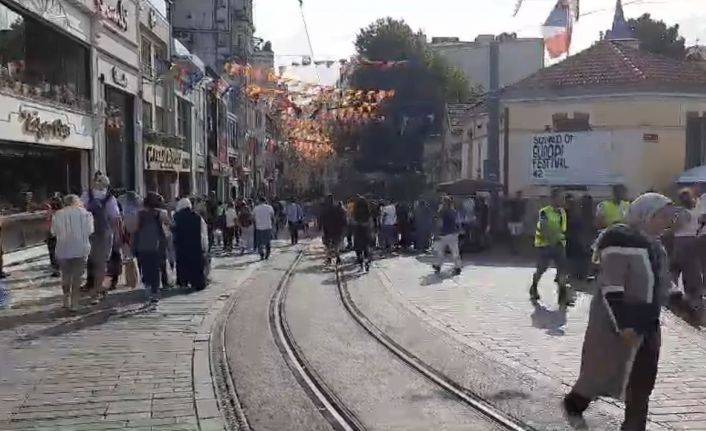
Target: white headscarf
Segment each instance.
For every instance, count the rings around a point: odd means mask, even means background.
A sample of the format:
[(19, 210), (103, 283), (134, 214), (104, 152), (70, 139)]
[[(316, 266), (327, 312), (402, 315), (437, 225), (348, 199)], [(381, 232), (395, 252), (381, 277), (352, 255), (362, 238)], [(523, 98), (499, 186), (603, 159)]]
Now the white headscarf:
[(176, 209), (175, 207), (176, 212), (180, 211), (183, 209), (190, 209), (192, 208), (192, 204), (189, 198), (183, 198), (177, 202)]
[(649, 192), (641, 195), (632, 202), (626, 218), (627, 223), (638, 228), (643, 228), (652, 218), (659, 211), (665, 207), (672, 204), (672, 200), (661, 194)]

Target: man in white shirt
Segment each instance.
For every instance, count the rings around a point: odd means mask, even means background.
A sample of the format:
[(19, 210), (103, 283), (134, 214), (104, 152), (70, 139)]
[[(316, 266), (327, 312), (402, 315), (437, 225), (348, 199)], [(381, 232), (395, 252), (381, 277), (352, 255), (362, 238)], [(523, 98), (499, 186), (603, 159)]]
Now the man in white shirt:
[(294, 245), (298, 243), (299, 235), (298, 236), (299, 231), (303, 218), (303, 210), (301, 206), (296, 202), (292, 200), (286, 207), (285, 211), (287, 219), (290, 234), (291, 244)]
[(258, 205), (252, 211), (255, 227), (255, 232), (259, 253), (262, 260), (269, 259), (271, 251), (271, 237), (274, 224), (275, 213), (273, 207), (269, 205), (264, 197), (260, 197)]
[(64, 198), (65, 207), (55, 213), (52, 220), (51, 233), (57, 238), (56, 257), (59, 262), (62, 276), (63, 307), (75, 312), (79, 305), (81, 280), (91, 248), (90, 237), (94, 232), (94, 223), (92, 214), (84, 209), (78, 196), (70, 194)]
[(388, 252), (391, 252), (397, 240), (397, 232), (396, 227), (397, 221), (396, 206), (392, 203), (388, 203), (382, 208), (381, 215), (381, 220), (383, 245), (383, 249)]
[(231, 251), (233, 247), (237, 224), (237, 213), (234, 206), (233, 202), (229, 202), (225, 210), (224, 215), (225, 221), (224, 244), (224, 249)]

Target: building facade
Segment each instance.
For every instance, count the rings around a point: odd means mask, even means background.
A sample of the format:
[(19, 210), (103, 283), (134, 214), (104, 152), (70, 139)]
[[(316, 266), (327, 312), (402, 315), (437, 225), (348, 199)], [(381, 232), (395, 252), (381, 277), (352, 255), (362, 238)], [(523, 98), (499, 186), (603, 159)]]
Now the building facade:
[(491, 44), (497, 43), (498, 50), (499, 78), (498, 83), (501, 88), (514, 83), (531, 75), (544, 67), (544, 41), (540, 38), (519, 38), (515, 35), (502, 34), (497, 37), (493, 35), (479, 35), (473, 42), (461, 41), (455, 37), (448, 38), (440, 37), (433, 37), (429, 47), (448, 61), (448, 63), (462, 71), (471, 84), (480, 86), (487, 91), (490, 87), (490, 68)]
[(93, 90), (94, 101), (104, 118), (96, 126), (97, 130), (93, 163), (93, 168), (108, 175), (114, 188), (134, 190), (139, 189), (142, 182), (142, 174), (138, 167), (142, 165), (142, 132), (141, 123), (136, 120), (141, 118), (142, 102), (140, 95), (142, 78), (139, 49), (140, 17), (138, 2), (134, 0), (95, 0), (90, 4), (94, 15), (94, 38), (93, 65), (94, 69)]
[(633, 196), (651, 189), (669, 193), (675, 186), (674, 181), (685, 169), (703, 164), (706, 145), (703, 132), (706, 103), (706, 76), (699, 66), (640, 51), (634, 41), (605, 40), (506, 89), (501, 99), (509, 115), (509, 129), (507, 169), (509, 192), (522, 190), (529, 196), (546, 196), (550, 187), (578, 188), (597, 196), (606, 196), (612, 184), (624, 184)]
[(1, 0), (0, 5), (0, 139), (0, 212), (3, 225), (3, 247), (8, 250), (45, 238), (43, 214), (30, 212), (54, 193), (80, 192), (88, 183), (88, 173), (92, 160), (91, 153), (97, 144), (95, 137), (97, 126), (102, 124), (94, 103), (97, 96), (92, 72), (95, 68), (92, 46), (96, 32), (96, 21), (93, 17), (93, 3), (81, 3), (58, 0), (45, 2)]

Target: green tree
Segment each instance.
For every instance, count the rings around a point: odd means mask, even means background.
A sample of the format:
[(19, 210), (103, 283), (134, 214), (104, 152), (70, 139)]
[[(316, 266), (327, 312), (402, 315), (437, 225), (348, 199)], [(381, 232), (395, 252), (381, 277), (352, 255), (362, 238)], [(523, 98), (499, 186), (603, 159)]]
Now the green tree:
[(684, 59), (686, 54), (685, 39), (679, 35), (679, 25), (668, 26), (663, 20), (654, 20), (648, 12), (636, 19), (629, 19), (628, 24), (640, 42), (641, 48), (650, 52), (667, 56), (679, 59)]
[(364, 90), (395, 90), (395, 97), (384, 104), (379, 113), (386, 119), (382, 122), (374, 123), (336, 138), (349, 150), (355, 150), (356, 165), (361, 171), (416, 172), (421, 170), (424, 141), (429, 134), (441, 128), (445, 103), (471, 102), (475, 93), (462, 73), (448, 64), (442, 57), (427, 48), (425, 34), (414, 31), (405, 21), (388, 18), (378, 20), (361, 30), (356, 38), (355, 45), (358, 56), (363, 60), (401, 62), (392, 67), (380, 67), (362, 62), (353, 71), (350, 82), (352, 88)]

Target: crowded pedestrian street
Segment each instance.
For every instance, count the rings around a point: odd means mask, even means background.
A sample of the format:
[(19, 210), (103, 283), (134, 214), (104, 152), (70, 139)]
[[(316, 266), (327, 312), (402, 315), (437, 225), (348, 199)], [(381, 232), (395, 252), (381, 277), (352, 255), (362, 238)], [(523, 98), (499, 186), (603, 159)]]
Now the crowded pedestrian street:
[(235, 0), (0, 0), (0, 431), (706, 431), (706, 6), (706, 0), (449, 0), (423, 1)]
[[(0, 374), (2, 429), (15, 430), (222, 430), (226, 424), (237, 426), (244, 417), (250, 429), (331, 429), (280, 350), (268, 312), (274, 294), (287, 283), (283, 315), (300, 356), (344, 406), (369, 429), (504, 429), (442, 391), (373, 338), (346, 310), (350, 305), (390, 339), (436, 371), (530, 429), (551, 430), (571, 429), (561, 410), (561, 399), (577, 376), (591, 293), (579, 291), (574, 308), (562, 310), (554, 304), (555, 287), (550, 278), (540, 284), (540, 294), (548, 299), (533, 306), (527, 299), (527, 281), (532, 275), (532, 262), (503, 252), (465, 256), (462, 275), (433, 274), (430, 254), (396, 255), (375, 261), (369, 273), (359, 271), (352, 253), (344, 253), (340, 273), (321, 265), (323, 249), (319, 240), (305, 239), (299, 246), (276, 240), (271, 261), (214, 251), (210, 286), (202, 292), (165, 291), (156, 311), (143, 308), (140, 292), (120, 286), (98, 307), (70, 317), (60, 310), (60, 285), (50, 277), (47, 255), (32, 249), (5, 258), (14, 280), (8, 283), (11, 307), (1, 315), (2, 368)], [(648, 430), (706, 429), (706, 372), (700, 360), (706, 347), (704, 332), (665, 312), (659, 374), (651, 400)], [(584, 416), (588, 429), (611, 430), (619, 426), (622, 404), (606, 399), (595, 404)], [(238, 411), (227, 415), (222, 408), (231, 395), (229, 384), (237, 394)], [(221, 360), (227, 360), (231, 383), (225, 384), (216, 368)]]

